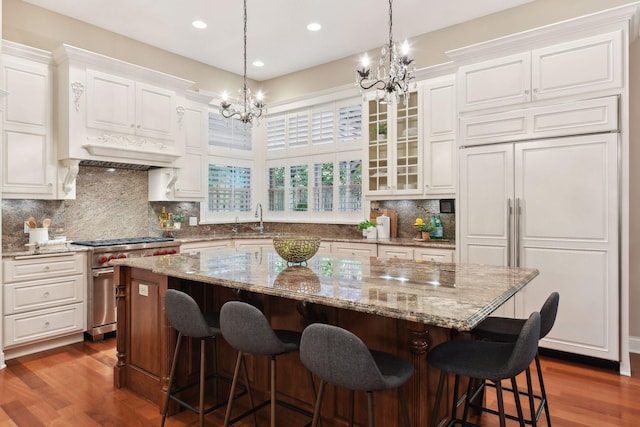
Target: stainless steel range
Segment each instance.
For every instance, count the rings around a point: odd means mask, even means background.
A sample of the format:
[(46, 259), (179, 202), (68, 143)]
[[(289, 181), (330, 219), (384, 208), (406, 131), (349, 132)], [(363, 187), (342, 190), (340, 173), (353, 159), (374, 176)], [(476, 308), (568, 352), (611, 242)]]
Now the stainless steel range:
[(87, 333), (95, 340), (104, 339), (104, 334), (116, 330), (116, 312), (115, 285), (113, 275), (114, 268), (108, 265), (109, 260), (118, 259), (173, 254), (179, 252), (180, 243), (171, 238), (157, 237), (139, 237), (137, 238), (89, 240), (72, 242), (77, 245), (90, 247), (88, 255), (88, 269), (89, 273), (88, 282), (88, 323)]

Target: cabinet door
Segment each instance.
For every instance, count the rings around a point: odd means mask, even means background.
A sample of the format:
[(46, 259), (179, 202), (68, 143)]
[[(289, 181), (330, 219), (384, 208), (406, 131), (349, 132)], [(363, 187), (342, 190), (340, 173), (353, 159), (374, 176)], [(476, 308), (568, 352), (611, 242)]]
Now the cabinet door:
[(460, 67), (458, 73), (457, 81), (458, 93), (458, 105), (460, 111), (465, 111), (497, 107), (531, 101), (530, 91), (531, 83), (531, 58), (530, 51), (518, 54)]
[(366, 152), (366, 170), (368, 179), (366, 181), (366, 192), (370, 194), (387, 194), (391, 192), (391, 175), (390, 166), (392, 161), (388, 135), (389, 117), (388, 104), (382, 103), (375, 99), (369, 99), (365, 104), (363, 115), (367, 120), (367, 125)]
[(47, 199), (56, 198), (56, 163), (51, 136), (51, 113), (52, 97), (49, 68), (46, 64), (8, 55), (3, 55), (2, 80), (8, 94), (4, 100), (4, 111), (2, 115), (3, 126), (2, 163), (2, 192), (5, 198), (30, 198)]
[[(513, 173), (513, 144), (474, 147), (461, 150), (460, 156), (459, 209), (458, 221), (460, 229), (460, 261), (464, 263), (482, 264), (506, 266), (513, 265), (513, 249), (511, 240), (513, 229), (512, 216), (514, 188)], [(513, 300), (510, 300), (494, 313), (499, 316), (513, 317)]]
[(425, 117), (424, 126), (424, 163), (425, 195), (455, 195), (456, 189), (457, 152), (456, 139), (456, 120), (457, 114), (455, 104), (455, 76), (445, 76), (447, 77), (430, 80), (423, 87), (423, 99), (422, 110)]
[(177, 171), (178, 176), (175, 183), (174, 198), (181, 200), (201, 200), (204, 196), (204, 178), (205, 176), (203, 168), (204, 164), (203, 155), (194, 153), (187, 153), (177, 161), (178, 170)]
[(135, 94), (136, 122), (136, 134), (140, 136), (174, 140), (176, 135), (177, 119), (175, 96), (175, 92), (154, 86), (142, 83), (137, 83)]
[(87, 126), (102, 130), (130, 134), (134, 134), (136, 130), (135, 91), (135, 81), (92, 70), (87, 70)]
[(533, 99), (538, 100), (621, 87), (623, 83), (622, 76), (623, 65), (622, 44), (622, 33), (617, 31), (532, 51), (532, 85)]
[(454, 250), (449, 250), (430, 248), (414, 248), (414, 259), (416, 260), (436, 262), (441, 262), (452, 263), (454, 260)]
[(394, 168), (394, 178), (392, 184), (393, 194), (413, 194), (422, 193), (423, 178), (422, 169), (423, 162), (422, 157), (422, 146), (419, 142), (422, 125), (422, 118), (420, 114), (419, 91), (408, 92), (405, 103), (402, 96), (394, 106), (395, 119), (394, 124), (393, 156)]
[(373, 243), (359, 243), (337, 242), (332, 242), (332, 254), (340, 254), (352, 256), (363, 256), (368, 257), (373, 256), (377, 256), (377, 244)]
[(520, 252), (519, 265), (539, 269), (540, 275), (516, 295), (516, 317), (527, 317), (531, 311), (538, 311), (550, 293), (557, 290), (560, 294), (560, 304), (555, 325), (543, 343), (544, 347), (611, 360), (618, 360), (619, 347), (618, 244), (618, 169), (617, 134), (601, 134), (516, 144), (515, 159), (515, 187), (521, 218), (516, 236)]

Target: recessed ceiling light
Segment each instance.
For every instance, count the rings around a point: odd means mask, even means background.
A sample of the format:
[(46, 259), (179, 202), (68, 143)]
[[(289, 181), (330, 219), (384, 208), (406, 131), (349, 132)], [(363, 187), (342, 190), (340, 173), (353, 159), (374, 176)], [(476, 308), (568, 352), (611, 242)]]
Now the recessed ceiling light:
[(197, 29), (203, 29), (207, 28), (207, 24), (203, 21), (199, 20), (196, 20), (192, 22), (192, 26)]
[(314, 32), (319, 31), (322, 27), (319, 23), (315, 22), (314, 22), (307, 24), (307, 29), (310, 31)]
[(252, 65), (256, 67), (263, 67), (265, 65), (263, 61), (259, 60), (256, 60), (252, 62)]

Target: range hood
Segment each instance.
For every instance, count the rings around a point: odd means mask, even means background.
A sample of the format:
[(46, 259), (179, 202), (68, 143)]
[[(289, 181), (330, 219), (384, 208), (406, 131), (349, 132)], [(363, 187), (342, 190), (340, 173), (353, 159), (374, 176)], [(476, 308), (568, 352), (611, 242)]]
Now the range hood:
[(121, 169), (137, 170), (142, 171), (146, 171), (150, 169), (155, 168), (155, 166), (146, 165), (140, 164), (124, 163), (107, 161), (91, 160), (81, 160), (79, 163), (80, 166), (87, 166), (108, 168)]

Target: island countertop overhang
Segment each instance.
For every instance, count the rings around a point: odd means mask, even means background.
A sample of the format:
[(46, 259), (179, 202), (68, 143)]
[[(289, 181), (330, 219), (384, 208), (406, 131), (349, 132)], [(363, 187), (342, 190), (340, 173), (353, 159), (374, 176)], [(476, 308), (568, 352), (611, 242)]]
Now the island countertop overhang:
[(483, 265), (443, 263), (393, 259), (346, 257), (340, 255), (320, 254), (309, 260), (308, 266), (289, 266), (273, 249), (256, 247), (230, 250), (215, 250), (176, 255), (114, 260), (112, 264), (148, 270), (154, 273), (182, 279), (262, 294), (362, 312), (464, 331), (469, 331), (538, 275), (537, 269), (503, 267)]

